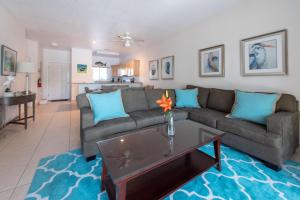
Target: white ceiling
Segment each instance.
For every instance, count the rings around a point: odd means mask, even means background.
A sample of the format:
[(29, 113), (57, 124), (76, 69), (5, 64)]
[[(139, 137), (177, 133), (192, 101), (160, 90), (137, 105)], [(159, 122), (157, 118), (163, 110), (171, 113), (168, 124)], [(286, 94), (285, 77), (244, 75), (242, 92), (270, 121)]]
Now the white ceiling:
[[(138, 45), (144, 45), (162, 40), (175, 32), (196, 24), (204, 18), (218, 13), (233, 6), (242, 0), (140, 0), (0, 0), (0, 3), (10, 11), (20, 22), (24, 24), (27, 30), (27, 37), (31, 39), (38, 40), (43, 47), (49, 47), (51, 42), (57, 42), (60, 48), (68, 48), (75, 47), (99, 49), (109, 49), (115, 51), (122, 52), (130, 50), (124, 48), (119, 44), (112, 42), (115, 36), (121, 33), (128, 31), (134, 36), (144, 39), (146, 43)], [(96, 39), (97, 43), (94, 46), (91, 41)]]

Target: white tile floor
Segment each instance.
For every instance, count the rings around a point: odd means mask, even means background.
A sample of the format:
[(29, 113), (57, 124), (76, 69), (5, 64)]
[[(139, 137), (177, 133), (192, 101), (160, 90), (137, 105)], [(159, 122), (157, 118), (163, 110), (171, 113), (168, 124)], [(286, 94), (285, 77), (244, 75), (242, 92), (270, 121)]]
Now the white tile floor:
[[(35, 122), (30, 121), (29, 129), (25, 131), (22, 126), (14, 125), (10, 125), (0, 131), (0, 200), (19, 200), (24, 199), (34, 174), (37, 165), (40, 159), (46, 156), (60, 153), (79, 148), (80, 147), (79, 132), (79, 113), (74, 103), (66, 102), (56, 102), (37, 106), (37, 116)], [(292, 158), (300, 163), (300, 148)]]
[(56, 102), (37, 106), (37, 114), (35, 123), (31, 121), (29, 127), (25, 132), (23, 126), (15, 125), (10, 125), (0, 131), (0, 200), (19, 200), (24, 199), (34, 174), (37, 165), (40, 159), (46, 156), (60, 153), (79, 148), (80, 147), (79, 134), (79, 113), (74, 103), (66, 102)]

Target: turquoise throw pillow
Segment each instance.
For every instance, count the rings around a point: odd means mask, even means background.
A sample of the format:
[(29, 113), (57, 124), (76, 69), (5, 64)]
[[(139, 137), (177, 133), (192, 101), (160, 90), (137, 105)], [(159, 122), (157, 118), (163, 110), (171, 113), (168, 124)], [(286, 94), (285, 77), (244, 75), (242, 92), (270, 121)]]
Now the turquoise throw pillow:
[(196, 88), (194, 89), (183, 89), (185, 90), (177, 89), (175, 90), (176, 96), (176, 107), (183, 107), (196, 108), (200, 108), (197, 97), (198, 95), (198, 89)]
[(87, 94), (87, 98), (88, 98), (93, 112), (94, 120), (94, 124), (96, 124), (101, 121), (106, 120), (123, 117), (128, 117), (124, 109), (120, 90), (115, 91), (107, 93), (96, 94), (90, 93), (92, 94)]
[(266, 124), (266, 120), (268, 116), (269, 116), (275, 112), (276, 103), (278, 100), (280, 96), (279, 94), (274, 94), (256, 93), (237, 91), (236, 92), (235, 102), (231, 113), (228, 117), (251, 121), (254, 122), (261, 124)]

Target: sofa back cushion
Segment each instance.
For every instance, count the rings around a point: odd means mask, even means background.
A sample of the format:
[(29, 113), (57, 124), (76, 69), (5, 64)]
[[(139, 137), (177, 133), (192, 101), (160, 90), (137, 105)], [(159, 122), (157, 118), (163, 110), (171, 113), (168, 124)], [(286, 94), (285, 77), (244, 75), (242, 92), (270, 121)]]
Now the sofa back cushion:
[(127, 113), (137, 111), (144, 110), (148, 110), (148, 105), (145, 93), (145, 89), (143, 88), (127, 88), (121, 90), (123, 103), (125, 110)]
[(288, 94), (282, 94), (280, 98), (277, 102), (276, 107), (276, 112), (284, 111), (291, 112), (298, 112), (299, 108), (298, 107), (298, 103), (295, 97), (295, 96)]
[(235, 94), (233, 90), (226, 90), (211, 88), (213, 89), (210, 89), (207, 107), (211, 109), (214, 109), (222, 112), (229, 113), (231, 112), (232, 107), (234, 103), (235, 98)]
[(197, 88), (198, 90), (198, 101), (200, 105), (202, 108), (206, 108), (207, 106), (207, 104), (209, 96), (210, 89), (208, 88), (200, 87), (192, 85), (187, 85), (186, 89), (187, 88), (188, 89), (192, 89)]
[(158, 104), (156, 102), (159, 98), (160, 100), (165, 91), (164, 89), (146, 89), (145, 92), (149, 108), (149, 109), (153, 109), (160, 108)]
[(172, 107), (175, 107), (176, 103), (176, 96), (175, 89), (166, 89), (168, 92), (169, 97), (172, 99)]

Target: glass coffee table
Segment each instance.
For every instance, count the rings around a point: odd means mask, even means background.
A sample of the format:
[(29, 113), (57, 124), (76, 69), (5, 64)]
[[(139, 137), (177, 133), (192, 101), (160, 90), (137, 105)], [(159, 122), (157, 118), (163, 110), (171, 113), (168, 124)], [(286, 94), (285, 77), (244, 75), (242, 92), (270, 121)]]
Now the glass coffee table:
[[(184, 120), (174, 122), (175, 130), (175, 136), (171, 137), (167, 135), (167, 125), (163, 124), (147, 128), (129, 132), (123, 135), (97, 142), (102, 158), (102, 166), (101, 191), (106, 190), (110, 200), (117, 199), (121, 200), (128, 199), (137, 199), (141, 200), (154, 199), (160, 199), (165, 197), (170, 194), (195, 177), (214, 166), (221, 171), (220, 150), (221, 136), (226, 133), (221, 131), (190, 120)], [(215, 158), (201, 151), (198, 148), (212, 142), (214, 143)]]

